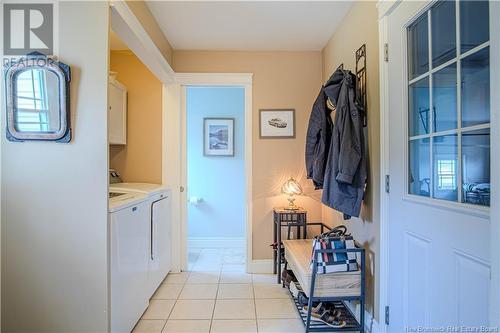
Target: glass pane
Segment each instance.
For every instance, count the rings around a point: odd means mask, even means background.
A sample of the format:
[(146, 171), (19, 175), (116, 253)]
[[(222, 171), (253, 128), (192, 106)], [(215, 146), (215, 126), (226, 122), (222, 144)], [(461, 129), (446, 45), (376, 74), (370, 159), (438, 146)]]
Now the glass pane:
[(433, 172), (433, 197), (435, 198), (452, 201), (458, 201), (457, 183), (458, 159), (457, 135), (438, 136), (433, 138), (433, 163), (434, 167)]
[(54, 132), (59, 131), (61, 127), (60, 110), (60, 102), (58, 96), (55, 92), (59, 92), (59, 78), (54, 72), (44, 69), (26, 69), (19, 73), (16, 77), (14, 85), (17, 96), (15, 100), (14, 123), (15, 130), (19, 132)]
[(432, 67), (434, 68), (455, 57), (456, 57), (456, 22), (455, 1), (442, 1), (431, 8), (432, 50)]
[(409, 161), (409, 193), (422, 196), (430, 196), (430, 190), (430, 142), (429, 138), (424, 138), (426, 139), (412, 140), (409, 144), (409, 154), (410, 152)]
[(415, 136), (429, 133), (429, 80), (427, 77), (410, 85), (409, 90), (409, 136)]
[(460, 30), (461, 49), (462, 53), (467, 51), (489, 40), (489, 5), (488, 1), (460, 1)]
[(456, 64), (453, 64), (433, 74), (433, 94), (434, 126), (434, 131), (438, 132), (457, 128), (457, 82)]
[(462, 125), (464, 127), (490, 122), (490, 80), (489, 57), (489, 47), (462, 59), (461, 79)]
[(463, 188), (463, 202), (486, 206), (490, 206), (490, 133), (489, 129), (478, 130), (462, 133), (462, 166)]
[(427, 15), (425, 14), (408, 28), (408, 52), (409, 74), (410, 80), (423, 74), (429, 70), (428, 39), (428, 22)]

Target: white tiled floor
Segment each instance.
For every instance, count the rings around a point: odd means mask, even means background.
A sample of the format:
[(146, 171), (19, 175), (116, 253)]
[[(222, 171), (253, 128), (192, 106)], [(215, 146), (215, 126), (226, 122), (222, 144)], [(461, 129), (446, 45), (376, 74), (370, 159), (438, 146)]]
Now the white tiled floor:
[(202, 333), (217, 332), (240, 333), (249, 332), (256, 333), (303, 332), (304, 328), (291, 299), (287, 291), (276, 284), (276, 275), (266, 274), (246, 274), (245, 270), (244, 249), (196, 249), (189, 252), (189, 266), (191, 271), (177, 274), (169, 274), (150, 301), (150, 305), (134, 329), (134, 333), (142, 332), (153, 333), (181, 332)]

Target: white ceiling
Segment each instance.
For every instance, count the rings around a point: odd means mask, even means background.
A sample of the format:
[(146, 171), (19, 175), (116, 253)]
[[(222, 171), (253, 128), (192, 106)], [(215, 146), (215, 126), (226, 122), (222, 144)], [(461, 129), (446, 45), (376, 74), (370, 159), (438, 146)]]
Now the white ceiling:
[(147, 4), (162, 30), (174, 49), (191, 50), (321, 50), (326, 44), (345, 15), (352, 5), (352, 1), (147, 1)]

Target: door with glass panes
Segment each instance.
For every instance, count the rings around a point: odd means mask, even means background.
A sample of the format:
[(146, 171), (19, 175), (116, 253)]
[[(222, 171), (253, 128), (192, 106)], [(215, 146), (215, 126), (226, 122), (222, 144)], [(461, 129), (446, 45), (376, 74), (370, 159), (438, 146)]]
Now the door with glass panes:
[(388, 18), (389, 82), (389, 169), (390, 177), (389, 212), (389, 278), (390, 332), (412, 331), (416, 329), (441, 329), (450, 326), (479, 327), (488, 323), (490, 265), (489, 250), (490, 158), (490, 81), (489, 52), (490, 29), (489, 20), (489, 3), (485, 1), (403, 1)]

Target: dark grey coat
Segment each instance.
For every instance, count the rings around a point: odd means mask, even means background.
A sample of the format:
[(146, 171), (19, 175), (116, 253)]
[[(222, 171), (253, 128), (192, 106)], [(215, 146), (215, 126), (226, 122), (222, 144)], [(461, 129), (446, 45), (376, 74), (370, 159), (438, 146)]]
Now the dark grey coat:
[[(355, 91), (355, 76), (349, 71), (338, 69), (326, 83), (316, 101), (311, 115), (306, 143), (306, 164), (309, 176), (310, 165), (313, 166), (312, 178), (316, 185), (317, 177), (321, 177), (321, 172), (315, 172), (314, 165), (324, 165), (322, 203), (349, 216), (359, 216), (364, 193), (367, 174), (364, 137), (363, 130), (363, 111), (361, 106), (356, 102)], [(333, 125), (330, 125), (331, 120), (329, 116), (324, 119), (325, 124), (320, 123), (322, 118), (315, 113), (329, 113), (326, 104), (326, 97), (330, 100), (336, 108)], [(328, 138), (322, 136), (323, 128), (332, 126), (331, 134), (327, 145)], [(320, 153), (323, 145), (328, 147), (327, 153)], [(329, 130), (324, 130), (326, 136)], [(318, 103), (325, 101), (322, 106)]]
[(307, 178), (312, 179), (315, 189), (323, 189), (323, 184), (324, 176), (333, 127), (333, 123), (331, 119), (331, 110), (326, 107), (327, 97), (324, 91), (324, 87), (323, 86), (313, 106), (309, 121), (306, 142), (306, 149), (305, 154), (306, 160)]

